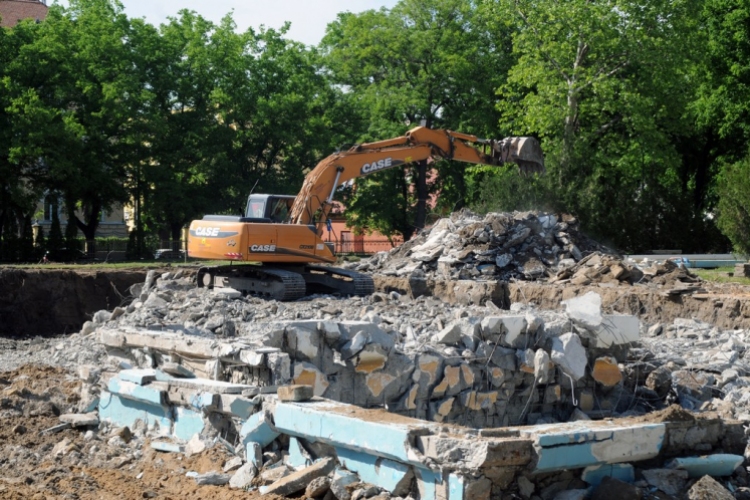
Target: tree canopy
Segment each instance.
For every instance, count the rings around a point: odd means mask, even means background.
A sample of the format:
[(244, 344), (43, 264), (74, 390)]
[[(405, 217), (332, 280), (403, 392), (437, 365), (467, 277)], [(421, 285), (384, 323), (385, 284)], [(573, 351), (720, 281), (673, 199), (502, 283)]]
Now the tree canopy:
[(287, 28), (239, 31), (230, 13), (216, 24), (186, 9), (158, 27), (127, 16), (118, 0), (71, 0), (68, 7), (53, 4), (45, 21), (0, 29), (0, 259), (16, 259), (31, 242), (30, 229), (40, 199), (53, 200), (72, 221), (62, 239), (71, 242), (77, 229), (92, 240), (103, 214), (122, 202), (137, 205), (136, 248), (142, 251), (144, 234), (160, 232), (175, 239), (188, 222), (207, 213), (240, 213), (250, 191), (297, 194), (305, 175), (319, 160), (344, 146), (395, 137), (420, 124), (495, 138), (527, 134), (541, 139), (549, 172), (542, 178), (522, 179), (513, 170), (466, 166), (446, 161), (424, 162), (360, 179), (338, 193), (354, 230), (408, 238), (437, 216), (465, 206), (480, 210), (546, 209), (575, 214), (592, 236), (628, 252), (677, 247), (685, 251), (750, 250), (746, 228), (750, 226), (750, 81), (748, 76), (750, 0), (567, 1), (495, 0), (400, 0), (393, 8), (338, 14), (317, 48), (288, 39)]

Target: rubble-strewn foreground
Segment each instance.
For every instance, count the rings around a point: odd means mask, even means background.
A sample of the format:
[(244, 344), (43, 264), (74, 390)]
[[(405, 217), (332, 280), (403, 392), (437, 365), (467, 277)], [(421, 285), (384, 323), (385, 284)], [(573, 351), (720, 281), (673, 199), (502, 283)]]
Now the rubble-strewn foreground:
[[(261, 494), (335, 499), (388, 498), (438, 499), (531, 498), (672, 498), (741, 498), (749, 492), (743, 457), (746, 439), (742, 422), (750, 418), (745, 355), (747, 331), (722, 331), (694, 320), (680, 320), (668, 325), (641, 325), (635, 316), (602, 313), (596, 293), (567, 300), (563, 311), (545, 311), (517, 304), (505, 311), (492, 304), (450, 305), (434, 297), (412, 297), (394, 292), (347, 299), (319, 296), (292, 303), (270, 302), (229, 291), (198, 289), (180, 272), (150, 273), (145, 283), (132, 288), (132, 301), (123, 307), (97, 313), (81, 332), (51, 345), (43, 341), (25, 347), (40, 359), (70, 369), (77, 377), (55, 372), (69, 390), (38, 389), (29, 383), (28, 371), (7, 372), (0, 377), (4, 420), (15, 423), (2, 437), (38, 436), (19, 445), (4, 445), (0, 474), (7, 478), (24, 466), (21, 482), (0, 482), (0, 490), (65, 496), (72, 488), (96, 498), (105, 479), (132, 478), (123, 496), (145, 498), (199, 491), (221, 499)], [(26, 419), (41, 417), (44, 423), (30, 429)]]
[[(638, 267), (579, 234), (575, 219), (537, 213), (475, 215), (465, 211), (441, 222), (401, 248), (350, 265), (374, 273), (381, 291), (367, 297), (347, 298), (321, 295), (284, 303), (243, 296), (234, 290), (197, 288), (185, 271), (149, 272), (144, 282), (131, 286), (121, 307), (97, 311), (78, 334), (55, 340), (15, 340), (1, 346), (0, 411), (5, 423), (0, 432), (0, 498), (102, 498), (113, 491), (112, 498), (271, 498), (459, 500), (496, 498), (534, 500), (674, 498), (702, 499), (749, 498), (745, 422), (750, 421), (749, 332), (738, 328), (724, 330), (691, 318), (643, 325), (636, 315), (618, 313), (663, 307), (651, 302), (609, 300), (619, 290), (646, 289), (666, 304), (705, 299), (704, 283), (672, 262)], [(511, 304), (510, 288), (502, 279), (543, 281), (556, 295), (561, 286), (569, 292), (557, 310), (542, 310), (528, 300)], [(746, 317), (739, 300), (725, 319)], [(44, 369), (21, 365), (30, 362), (53, 365)]]

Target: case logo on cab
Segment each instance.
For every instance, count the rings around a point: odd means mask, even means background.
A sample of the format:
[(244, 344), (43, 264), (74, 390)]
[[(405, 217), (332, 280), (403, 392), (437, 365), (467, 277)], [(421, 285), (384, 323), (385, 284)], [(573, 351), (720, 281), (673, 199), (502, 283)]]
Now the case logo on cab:
[(219, 235), (220, 229), (219, 227), (199, 227), (195, 229), (195, 236), (211, 237), (215, 237)]
[(275, 252), (276, 250), (276, 245), (251, 245), (249, 249), (250, 252)]

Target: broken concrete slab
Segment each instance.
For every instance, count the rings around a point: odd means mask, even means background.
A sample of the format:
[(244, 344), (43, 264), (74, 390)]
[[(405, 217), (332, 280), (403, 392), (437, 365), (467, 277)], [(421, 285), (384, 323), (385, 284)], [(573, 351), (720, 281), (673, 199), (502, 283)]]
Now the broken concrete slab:
[(558, 424), (547, 424), (528, 427), (513, 428), (522, 436), (533, 440), (537, 456), (535, 471), (547, 471), (642, 460), (658, 456), (664, 442), (666, 430), (665, 424), (617, 424), (604, 421), (578, 421)]
[(407, 496), (410, 492), (414, 476), (413, 468), (402, 463), (365, 453), (343, 448), (336, 449), (338, 459), (342, 466), (348, 470), (356, 473), (362, 481), (383, 488), (395, 496)]
[(743, 455), (723, 454), (712, 454), (712, 455), (693, 457), (680, 457), (672, 460), (665, 465), (669, 468), (686, 470), (691, 478), (700, 477), (707, 475), (716, 477), (719, 476), (729, 476), (743, 463), (744, 459)]
[(263, 410), (252, 415), (245, 421), (240, 430), (240, 437), (245, 446), (250, 442), (254, 442), (260, 444), (263, 448), (274, 441), (280, 434), (279, 430), (273, 425), (273, 418)]
[(318, 461), (306, 468), (288, 475), (280, 479), (269, 486), (260, 487), (260, 492), (265, 495), (273, 495), (286, 496), (304, 490), (309, 483), (316, 478), (325, 476), (332, 472), (335, 467), (336, 462), (333, 458), (328, 457)]
[(601, 323), (596, 327), (591, 329), (590, 342), (590, 347), (606, 349), (614, 346), (631, 344), (637, 342), (640, 338), (640, 321), (637, 316), (627, 315), (603, 315)]
[(99, 418), (97, 412), (89, 412), (91, 413), (79, 414), (66, 414), (60, 415), (59, 419), (62, 423), (66, 423), (70, 424), (73, 428), (83, 427), (94, 426), (99, 424)]

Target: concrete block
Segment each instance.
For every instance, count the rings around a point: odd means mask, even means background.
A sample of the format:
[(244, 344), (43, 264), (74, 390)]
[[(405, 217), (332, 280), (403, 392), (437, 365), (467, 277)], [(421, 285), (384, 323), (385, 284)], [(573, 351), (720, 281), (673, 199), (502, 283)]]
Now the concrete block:
[(644, 424), (618, 425), (605, 422), (585, 421), (577, 421), (563, 424), (540, 425), (526, 428), (517, 428), (522, 436), (534, 440), (537, 457), (536, 471), (548, 471), (568, 469), (613, 463), (637, 461), (656, 457), (661, 449), (664, 441), (666, 430), (665, 424)]
[(291, 385), (279, 387), (277, 390), (277, 394), (280, 401), (287, 402), (301, 402), (310, 400), (314, 394), (313, 386), (309, 385), (301, 385), (297, 384), (295, 385)]
[(585, 374), (585, 370), (587, 363), (587, 359), (586, 352), (582, 345), (579, 337), (574, 333), (567, 333), (553, 339), (551, 358), (554, 363), (561, 367), (562, 370), (576, 381), (582, 378)]
[(743, 455), (723, 454), (715, 454), (711, 455), (696, 457), (684, 457), (673, 459), (665, 465), (669, 468), (686, 470), (691, 478), (700, 477), (705, 475), (714, 476), (729, 476), (733, 474), (734, 470), (742, 464), (744, 460)]
[(184, 450), (183, 446), (175, 443), (158, 441), (151, 441), (150, 444), (151, 448), (158, 451), (174, 453), (182, 453)]
[(92, 413), (76, 414), (64, 414), (59, 417), (60, 422), (65, 423), (69, 423), (73, 428), (82, 427), (93, 426), (99, 424), (99, 418), (97, 412), (90, 412)]
[(234, 473), (229, 481), (230, 488), (244, 488), (251, 484), (252, 480), (256, 477), (258, 469), (255, 464), (248, 462), (243, 465)]
[(202, 415), (203, 414), (190, 409), (180, 407), (176, 407), (174, 410), (174, 414), (173, 435), (178, 438), (186, 441), (190, 440), (193, 436), (198, 435), (205, 429), (205, 423)]
[(263, 466), (263, 448), (259, 443), (251, 441), (246, 443), (246, 456), (247, 462), (251, 463), (259, 469)]
[(688, 492), (687, 496), (688, 500), (734, 500), (735, 496), (731, 493), (720, 483), (711, 477), (709, 476), (704, 476), (693, 485)]
[(351, 471), (357, 473), (362, 482), (378, 486), (388, 491), (395, 496), (408, 496), (414, 477), (413, 468), (402, 463), (365, 453), (343, 448), (337, 447), (336, 451), (338, 459), (342, 466)]
[(461, 325), (457, 322), (453, 322), (441, 330), (435, 337), (434, 341), (439, 344), (448, 344), (446, 345), (458, 344), (461, 340), (462, 334)]
[(221, 412), (230, 414), (244, 420), (248, 419), (255, 412), (256, 404), (251, 399), (237, 395), (219, 395), (219, 401), (218, 408)]
[(595, 292), (588, 292), (585, 295), (562, 301), (566, 313), (571, 320), (578, 325), (588, 329), (595, 329), (602, 323), (601, 306), (601, 298), (599, 294)]
[(263, 448), (275, 440), (280, 434), (277, 429), (271, 423), (272, 419), (263, 411), (261, 411), (252, 415), (242, 426), (240, 430), (240, 437), (242, 441), (246, 446), (250, 442), (254, 442), (259, 443)]
[(517, 348), (523, 347), (524, 342), (521, 342), (526, 329), (526, 317), (518, 314), (513, 316), (505, 316), (501, 317), (502, 326), (504, 334), (500, 342), (508, 347)]
[(434, 463), (455, 465), (459, 463), (467, 469), (484, 469), (497, 467), (518, 466), (525, 466), (532, 461), (534, 453), (534, 442), (530, 439), (520, 439), (515, 437), (501, 438), (494, 438), (458, 437), (438, 435), (426, 435), (416, 437), (416, 442), (423, 455)]
[(421, 460), (412, 450), (409, 444), (413, 437), (413, 432), (423, 432), (427, 429), (437, 430), (434, 424), (389, 413), (386, 419), (381, 411), (373, 410), (365, 410), (356, 406), (330, 401), (312, 401), (304, 403), (277, 403), (273, 415), (275, 427), (280, 432), (312, 441), (316, 440), (335, 446), (340, 446), (406, 463), (423, 466)]
[(312, 462), (306, 450), (301, 445), (298, 438), (290, 437), (289, 442), (288, 451), (289, 453), (285, 460), (288, 466), (298, 470), (305, 467), (309, 466)]
[(294, 359), (309, 361), (317, 359), (321, 344), (321, 336), (317, 329), (318, 320), (312, 321), (299, 321), (287, 322), (285, 330), (285, 337), (286, 343), (289, 347), (289, 352)]
[(371, 373), (375, 371), (383, 369), (388, 359), (389, 353), (380, 344), (367, 344), (358, 354), (353, 361), (356, 373)]
[(313, 394), (316, 396), (323, 396), (330, 385), (325, 374), (314, 365), (306, 362), (296, 362), (293, 367), (292, 380), (294, 384), (313, 386)]
[(110, 393), (115, 394), (124, 398), (143, 402), (152, 405), (163, 406), (167, 406), (168, 402), (165, 391), (158, 390), (148, 386), (142, 386), (134, 383), (121, 380), (117, 377), (113, 377), (108, 381), (107, 389)]
[(335, 468), (335, 460), (329, 457), (321, 460), (306, 468), (288, 475), (280, 479), (269, 486), (260, 488), (261, 494), (266, 495), (288, 496), (297, 492), (305, 489), (308, 483), (317, 478), (328, 475)]
[(623, 376), (614, 357), (605, 356), (596, 359), (592, 371), (592, 377), (605, 388), (611, 388), (622, 382)]
[(110, 422), (120, 426), (127, 426), (132, 428), (137, 420), (141, 420), (151, 429), (158, 430), (159, 434), (166, 435), (170, 433), (172, 424), (171, 413), (167, 407), (156, 404), (148, 403), (139, 400), (126, 398), (108, 391), (102, 391), (98, 410), (100, 420)]
[(617, 345), (621, 345), (636, 342), (640, 339), (640, 321), (636, 316), (626, 315), (604, 315), (600, 324), (591, 330), (592, 334), (592, 339), (589, 346), (596, 348), (608, 348)]
[(592, 486), (597, 486), (602, 482), (605, 477), (611, 477), (627, 483), (633, 483), (635, 478), (634, 473), (634, 467), (630, 464), (606, 464), (586, 467), (582, 473), (581, 479)]

